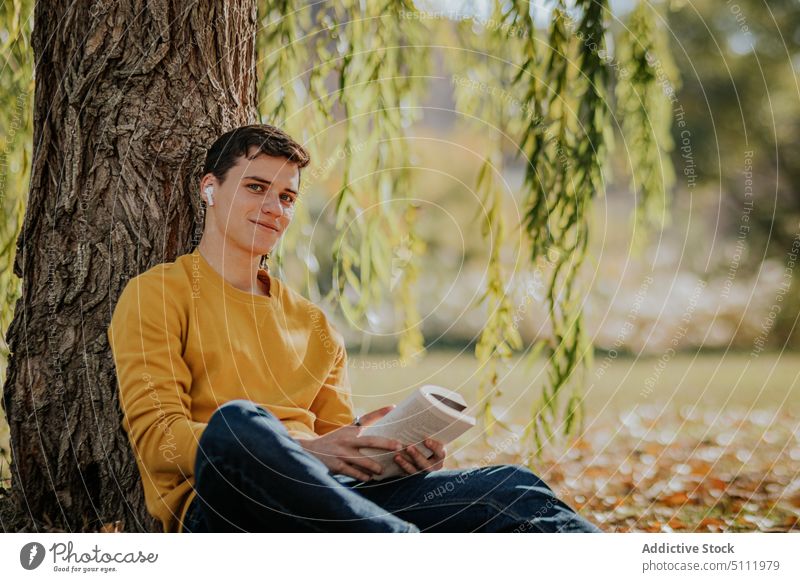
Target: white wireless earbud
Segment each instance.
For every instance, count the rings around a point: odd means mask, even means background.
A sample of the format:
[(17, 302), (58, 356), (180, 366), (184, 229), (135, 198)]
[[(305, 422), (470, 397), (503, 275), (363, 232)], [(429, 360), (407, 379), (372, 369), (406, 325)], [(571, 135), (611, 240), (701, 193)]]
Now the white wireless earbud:
[(205, 187), (204, 191), (208, 198), (209, 205), (214, 205), (213, 196), (214, 189), (213, 186), (209, 185)]

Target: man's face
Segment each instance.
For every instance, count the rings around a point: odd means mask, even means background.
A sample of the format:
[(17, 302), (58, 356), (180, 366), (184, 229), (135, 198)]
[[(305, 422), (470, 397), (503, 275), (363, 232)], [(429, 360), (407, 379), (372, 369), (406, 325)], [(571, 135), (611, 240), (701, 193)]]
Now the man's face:
[[(207, 212), (206, 216), (213, 214), (214, 218), (209, 227), (218, 229), (227, 244), (234, 244), (254, 254), (263, 255), (274, 248), (293, 218), (299, 187), (299, 167), (285, 159), (260, 154), (252, 160), (242, 156), (228, 172), (222, 185), (215, 181), (214, 208), (212, 213)], [(250, 156), (257, 150), (251, 150)]]

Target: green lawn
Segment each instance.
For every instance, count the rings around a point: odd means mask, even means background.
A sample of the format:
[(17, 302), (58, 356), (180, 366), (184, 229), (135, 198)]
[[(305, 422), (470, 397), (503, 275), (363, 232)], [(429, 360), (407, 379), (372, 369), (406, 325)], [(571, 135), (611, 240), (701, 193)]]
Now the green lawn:
[[(800, 353), (763, 354), (753, 359), (746, 353), (725, 354), (721, 353), (678, 354), (659, 369), (659, 357), (605, 359), (604, 353), (597, 354), (585, 391), (586, 418), (601, 414), (616, 413), (634, 406), (646, 404), (677, 410), (687, 405), (696, 405), (708, 411), (741, 407), (772, 409), (800, 413)], [(414, 387), (426, 383), (438, 384), (462, 393), (469, 402), (474, 402), (480, 378), (472, 351), (434, 351), (416, 364), (402, 367), (393, 356), (371, 355), (364, 357), (350, 352), (350, 375), (356, 407), (363, 412), (398, 401)], [(527, 421), (529, 411), (546, 378), (543, 363), (539, 362), (528, 371), (524, 361), (516, 358), (499, 384), (501, 393), (496, 402), (509, 410), (510, 417), (515, 421)], [(648, 394), (646, 387), (649, 383), (652, 387)]]
[[(485, 440), (475, 430), (448, 446), (447, 468), (504, 463), (526, 464), (544, 479), (558, 495), (606, 531), (684, 532), (797, 531), (800, 527), (800, 355), (763, 354), (753, 360), (746, 354), (705, 353), (699, 356), (679, 355), (660, 366), (658, 358), (619, 358), (608, 362), (600, 353), (585, 391), (585, 424), (579, 439), (548, 443), (541, 458), (530, 456), (530, 444), (501, 431)], [(414, 366), (401, 367), (390, 357), (351, 357), (350, 371), (356, 408), (362, 413), (399, 400), (414, 386), (431, 382), (459, 391), (473, 404), (479, 379), (471, 353), (434, 352)], [(501, 394), (494, 405), (519, 438), (530, 417), (530, 408), (544, 380), (542, 363), (527, 372), (519, 360), (500, 383)]]

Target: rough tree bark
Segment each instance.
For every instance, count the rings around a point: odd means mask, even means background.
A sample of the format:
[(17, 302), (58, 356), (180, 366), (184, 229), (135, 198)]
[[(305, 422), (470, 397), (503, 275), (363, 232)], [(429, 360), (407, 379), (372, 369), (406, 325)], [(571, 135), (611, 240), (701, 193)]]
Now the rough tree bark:
[(221, 132), (256, 120), (255, 37), (257, 22), (256, 0), (183, 2), (179, 0), (82, 2), (58, 1), (36, 3), (33, 38), (36, 73), (32, 180), (23, 229), (18, 241), (14, 270), (24, 284), (7, 337), (11, 351), (4, 400), (12, 434), (12, 500), (28, 518), (28, 528), (86, 531), (120, 520), (125, 531), (157, 531), (158, 525), (146, 512), (137, 468), (121, 422), (115, 373), (106, 332), (117, 298), (130, 277), (188, 251), (200, 241), (198, 180), (205, 148)]

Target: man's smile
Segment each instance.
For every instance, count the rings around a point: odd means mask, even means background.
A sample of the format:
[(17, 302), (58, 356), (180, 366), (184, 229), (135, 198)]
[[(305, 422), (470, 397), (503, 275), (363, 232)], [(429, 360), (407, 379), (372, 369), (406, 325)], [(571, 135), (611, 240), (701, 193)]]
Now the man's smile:
[(273, 225), (268, 224), (255, 221), (250, 221), (257, 225), (265, 229), (274, 231), (275, 232), (280, 232), (279, 228)]

